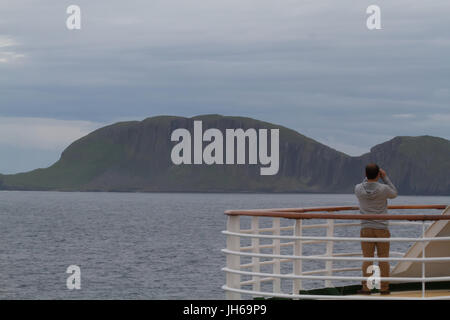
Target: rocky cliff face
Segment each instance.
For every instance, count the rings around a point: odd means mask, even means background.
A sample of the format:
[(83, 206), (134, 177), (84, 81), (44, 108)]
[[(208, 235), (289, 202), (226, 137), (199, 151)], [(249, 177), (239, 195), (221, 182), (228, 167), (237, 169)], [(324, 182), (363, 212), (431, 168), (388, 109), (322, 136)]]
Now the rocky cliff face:
[(399, 190), (404, 194), (412, 194), (431, 195), (435, 194), (444, 195), (450, 195), (450, 141), (440, 138), (428, 136), (422, 136), (420, 137), (397, 137), (389, 141), (371, 148), (371, 152), (361, 157), (360, 159), (362, 163), (373, 162), (378, 163), (387, 169), (391, 178), (395, 183)]
[[(449, 194), (450, 190), (449, 180), (450, 144), (448, 140), (431, 137), (419, 137), (415, 138), (399, 137), (373, 148), (370, 153), (359, 157), (351, 157), (319, 143), (292, 130), (272, 124), (248, 118), (207, 115), (191, 118), (173, 117), (165, 116), (149, 118), (140, 122), (136, 121), (119, 123), (102, 128), (76, 141), (63, 152), (59, 161), (50, 167), (25, 173), (0, 177), (0, 189), (48, 190), (121, 191), (237, 192), (329, 192), (346, 193), (353, 192), (354, 184), (362, 180), (364, 167), (367, 162), (374, 161), (385, 167), (402, 194)], [(217, 128), (225, 135), (226, 128), (280, 129), (280, 165), (278, 174), (271, 176), (260, 176), (260, 165), (173, 165), (170, 155), (172, 148), (177, 143), (170, 140), (171, 133), (178, 128), (185, 128), (192, 132), (194, 120), (202, 120), (204, 131), (210, 128)]]

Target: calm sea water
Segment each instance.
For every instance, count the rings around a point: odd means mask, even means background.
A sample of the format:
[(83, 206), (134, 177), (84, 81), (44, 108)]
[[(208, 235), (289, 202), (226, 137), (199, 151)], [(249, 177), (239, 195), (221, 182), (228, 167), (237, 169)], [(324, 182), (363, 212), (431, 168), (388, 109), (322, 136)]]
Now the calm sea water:
[[(27, 192), (0, 192), (0, 299), (224, 299), (224, 294), (221, 287), (226, 279), (221, 269), (225, 264), (225, 257), (220, 250), (225, 247), (225, 236), (220, 233), (226, 228), (226, 218), (223, 212), (228, 209), (323, 206), (330, 205), (355, 205), (356, 201), (353, 195), (269, 194), (167, 194)], [(450, 197), (398, 197), (391, 204), (450, 204)], [(81, 290), (68, 290), (66, 286), (66, 270), (69, 265), (78, 265), (81, 269)]]

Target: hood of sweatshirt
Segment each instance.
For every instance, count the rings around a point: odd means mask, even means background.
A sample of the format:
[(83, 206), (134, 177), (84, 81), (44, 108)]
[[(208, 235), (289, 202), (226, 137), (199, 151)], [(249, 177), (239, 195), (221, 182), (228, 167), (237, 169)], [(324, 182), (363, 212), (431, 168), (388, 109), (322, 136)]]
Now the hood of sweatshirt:
[(368, 199), (376, 198), (379, 193), (382, 192), (382, 185), (378, 182), (368, 182), (366, 177), (362, 183), (361, 182), (360, 196), (364, 196)]

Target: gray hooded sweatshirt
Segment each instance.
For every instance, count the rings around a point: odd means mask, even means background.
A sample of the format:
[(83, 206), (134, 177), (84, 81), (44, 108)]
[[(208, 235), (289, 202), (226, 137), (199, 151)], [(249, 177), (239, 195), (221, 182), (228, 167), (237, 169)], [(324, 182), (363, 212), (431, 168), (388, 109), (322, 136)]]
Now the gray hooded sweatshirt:
[[(387, 214), (387, 198), (392, 199), (397, 197), (397, 190), (388, 177), (379, 179), (385, 183), (375, 182), (368, 182), (366, 177), (363, 182), (355, 186), (355, 194), (359, 200), (360, 214)], [(361, 220), (361, 228), (388, 229), (388, 220)]]

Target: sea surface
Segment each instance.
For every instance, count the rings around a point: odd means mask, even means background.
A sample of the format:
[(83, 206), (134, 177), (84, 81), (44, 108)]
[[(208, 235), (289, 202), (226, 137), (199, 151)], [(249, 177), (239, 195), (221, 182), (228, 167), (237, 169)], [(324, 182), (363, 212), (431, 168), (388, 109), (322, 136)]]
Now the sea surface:
[[(226, 228), (225, 210), (233, 209), (357, 205), (354, 195), (304, 194), (231, 194), (147, 193), (76, 193), (54, 192), (21, 192), (5, 191), (0, 193), (0, 299), (223, 299), (225, 295), (221, 288), (225, 281), (225, 276), (221, 269), (225, 264), (225, 256), (221, 251), (226, 245), (225, 236), (220, 232)], [(400, 196), (390, 204), (450, 204), (450, 197), (412, 197)], [(69, 265), (78, 265), (81, 270), (81, 290), (69, 290), (65, 284), (69, 275), (66, 271)], [(403, 229), (404, 234), (410, 233)]]

